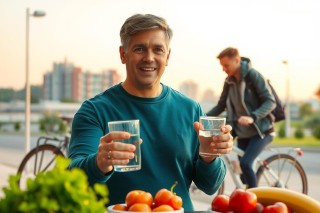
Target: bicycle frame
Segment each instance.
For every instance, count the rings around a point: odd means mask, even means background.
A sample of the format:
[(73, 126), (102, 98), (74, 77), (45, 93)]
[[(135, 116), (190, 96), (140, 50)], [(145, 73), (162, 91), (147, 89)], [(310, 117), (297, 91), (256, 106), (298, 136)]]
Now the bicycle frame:
[[(38, 149), (40, 145), (47, 144), (49, 144), (49, 142), (56, 142), (59, 144), (55, 147), (58, 149), (66, 154), (67, 154), (68, 148), (69, 139), (69, 135), (67, 135), (62, 139), (61, 139), (57, 137), (42, 136), (38, 138), (36, 148), (34, 149)], [(40, 161), (38, 161), (38, 152), (35, 156), (34, 169), (38, 168), (38, 169), (42, 168), (42, 164), (44, 156), (44, 152), (41, 152), (40, 157)], [(52, 159), (44, 169), (45, 170), (48, 168), (55, 159)], [(34, 174), (36, 174), (40, 172), (41, 171), (34, 171)], [(40, 162), (40, 164), (38, 167), (37, 163)], [(40, 142), (45, 141), (42, 143)]]
[(53, 136), (40, 136), (37, 141), (36, 146), (27, 153), (24, 157), (19, 165), (17, 173), (21, 175), (18, 181), (19, 187), (24, 186), (28, 178), (34, 178), (38, 173), (48, 171), (46, 170), (52, 169), (55, 164), (55, 160), (57, 155), (64, 156), (68, 156), (68, 147), (71, 136), (68, 126), (69, 128), (72, 118), (66, 117), (60, 117), (63, 121), (67, 122), (67, 129), (64, 135), (59, 137)]
[[(240, 180), (240, 175), (235, 169), (231, 159), (230, 154), (226, 154), (228, 155), (222, 155), (222, 157), (226, 164), (226, 166), (233, 181), (236, 187), (236, 188), (240, 188), (245, 189), (246, 185), (242, 183), (241, 178)], [(261, 166), (264, 166), (269, 175), (275, 180), (278, 180), (278, 186), (276, 187), (284, 187), (286, 182), (289, 180), (283, 181), (280, 176), (281, 172), (277, 174), (268, 166), (267, 162), (263, 161), (259, 156), (255, 159), (253, 166), (253, 167), (257, 169)], [(292, 155), (292, 153), (296, 153), (298, 155), (302, 155), (302, 152), (300, 148), (289, 148), (289, 150), (285, 153)], [(232, 152), (236, 154), (237, 156), (241, 157), (244, 155), (244, 151), (239, 148), (236, 146), (234, 146)], [(270, 147), (266, 149), (268, 149), (273, 152), (277, 152), (278, 155), (282, 153), (284, 153), (279, 150), (279, 148), (274, 148)], [(283, 169), (285, 162), (282, 162), (282, 165), (279, 165), (279, 167), (278, 171), (281, 171)], [(265, 178), (269, 183), (270, 185), (271, 181), (270, 179), (265, 173), (263, 174)], [(296, 163), (296, 158), (294, 158)], [(289, 175), (288, 178), (290, 177)]]
[[(228, 154), (221, 156), (226, 164), (227, 170), (228, 170), (231, 177), (236, 186), (236, 188), (245, 188), (245, 186), (242, 182), (240, 178), (240, 175), (236, 172), (231, 160), (230, 155)], [(235, 155), (242, 157), (244, 155), (244, 151), (239, 148), (235, 146), (234, 145), (232, 152), (235, 153), (237, 154)]]

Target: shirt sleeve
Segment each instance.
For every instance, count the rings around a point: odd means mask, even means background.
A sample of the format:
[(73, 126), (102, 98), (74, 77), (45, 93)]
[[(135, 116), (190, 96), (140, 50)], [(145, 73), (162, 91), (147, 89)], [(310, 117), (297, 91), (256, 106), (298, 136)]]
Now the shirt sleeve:
[[(215, 193), (219, 188), (225, 177), (226, 173), (226, 166), (223, 160), (219, 157), (215, 158), (211, 163), (207, 163), (201, 160), (199, 156), (199, 145), (194, 158), (194, 169), (195, 167), (193, 181), (200, 190), (201, 190), (207, 194), (211, 195)], [(200, 109), (198, 114), (203, 115), (203, 112), (200, 106), (199, 107)], [(196, 137), (199, 144), (199, 140), (197, 135)]]
[(112, 172), (107, 175), (100, 171), (97, 165), (96, 161), (98, 148), (100, 141), (100, 139), (103, 135), (103, 129), (100, 124), (96, 118), (96, 113), (90, 102), (86, 101), (81, 107), (74, 117), (72, 124), (72, 134), (69, 147), (69, 152), (68, 156), (71, 160), (71, 164), (69, 166), (70, 169), (76, 167), (83, 169), (86, 174), (87, 174), (90, 185), (92, 185), (95, 183), (104, 183), (109, 179), (112, 174)]
[(218, 156), (215, 160), (210, 163), (206, 163), (204, 162), (199, 158), (196, 163), (196, 176), (194, 180), (194, 182), (198, 188), (207, 194), (210, 195), (214, 194), (219, 188), (225, 177), (226, 173), (226, 167), (224, 161), (219, 157)]

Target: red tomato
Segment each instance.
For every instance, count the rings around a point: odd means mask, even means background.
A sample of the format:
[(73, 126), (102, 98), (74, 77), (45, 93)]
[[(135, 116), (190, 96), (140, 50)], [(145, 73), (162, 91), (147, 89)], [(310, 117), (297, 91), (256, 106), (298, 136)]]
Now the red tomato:
[(172, 207), (169, 205), (163, 204), (165, 205), (161, 205), (153, 209), (152, 208), (152, 212), (159, 212), (170, 211), (174, 211), (173, 207)]
[(218, 195), (212, 200), (211, 204), (211, 208), (213, 211), (224, 212), (228, 212), (229, 210), (229, 196), (225, 195)]
[(144, 203), (134, 203), (128, 210), (128, 211), (139, 212), (150, 212), (152, 211), (150, 206), (148, 204)]
[(242, 189), (235, 189), (230, 196), (229, 207), (231, 211), (245, 213), (250, 213), (255, 211), (257, 202), (257, 197), (255, 193), (245, 191)]
[(276, 203), (272, 205), (266, 206), (262, 212), (263, 213), (289, 213), (289, 211), (285, 203), (281, 202), (276, 202)]
[(138, 203), (146, 203), (150, 208), (153, 202), (153, 198), (152, 195), (148, 192), (147, 192), (140, 190), (132, 190), (134, 191), (130, 191), (126, 196), (125, 203), (126, 201), (127, 208), (130, 208), (133, 204)]
[(171, 191), (168, 190), (164, 188), (165, 189), (160, 189), (156, 194), (154, 198), (154, 207), (157, 207), (166, 204), (166, 205), (170, 205), (174, 210), (178, 210), (182, 208), (182, 206), (183, 202), (181, 197), (177, 195), (173, 192), (173, 188), (177, 185), (177, 181), (171, 188)]
[(169, 202), (169, 205), (173, 207), (174, 210), (178, 210), (182, 208), (182, 202), (183, 204), (182, 199), (181, 197), (174, 194), (173, 195)]
[(157, 207), (161, 205), (169, 203), (170, 199), (172, 198), (173, 194), (172, 192), (164, 188), (162, 189), (160, 189), (156, 194), (154, 198), (154, 203), (155, 207)]
[(181, 197), (176, 195), (170, 191), (166, 189), (160, 189), (156, 194), (154, 200), (154, 206), (157, 207), (166, 204), (166, 205), (170, 205), (174, 210), (178, 210), (182, 208), (182, 199)]
[(114, 210), (123, 211), (127, 211), (127, 207), (125, 205), (121, 204), (117, 204), (113, 206), (115, 207), (111, 208)]

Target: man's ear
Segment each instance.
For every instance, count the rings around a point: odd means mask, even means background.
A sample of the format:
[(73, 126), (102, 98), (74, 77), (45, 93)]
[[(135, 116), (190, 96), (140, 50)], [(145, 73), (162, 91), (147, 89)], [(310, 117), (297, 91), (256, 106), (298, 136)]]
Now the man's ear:
[(240, 56), (236, 56), (235, 58), (236, 62), (236, 64), (240, 64), (241, 58)]
[(168, 66), (170, 56), (171, 50), (171, 48), (170, 48), (167, 55), (166, 66)]
[(125, 64), (126, 63), (125, 50), (123, 46), (120, 46), (119, 49), (120, 57), (122, 64)]

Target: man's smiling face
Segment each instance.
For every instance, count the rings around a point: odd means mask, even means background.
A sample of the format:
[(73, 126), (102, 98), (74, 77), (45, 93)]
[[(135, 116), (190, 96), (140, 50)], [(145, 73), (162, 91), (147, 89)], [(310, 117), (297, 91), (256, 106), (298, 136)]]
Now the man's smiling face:
[(135, 87), (139, 89), (144, 89), (151, 88), (156, 85), (160, 84), (160, 79), (164, 72), (165, 68), (168, 64), (169, 57), (170, 55), (169, 42), (163, 30), (155, 29), (141, 32), (133, 36), (126, 51), (123, 47), (120, 47), (120, 55), (122, 63), (126, 64), (127, 76), (126, 81)]

